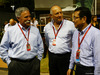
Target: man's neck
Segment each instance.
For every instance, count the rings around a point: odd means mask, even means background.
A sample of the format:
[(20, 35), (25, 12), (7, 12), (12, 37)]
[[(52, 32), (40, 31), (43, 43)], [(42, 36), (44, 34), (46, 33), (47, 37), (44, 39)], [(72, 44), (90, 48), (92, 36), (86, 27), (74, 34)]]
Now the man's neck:
[(82, 27), (77, 30), (81, 31), (83, 30), (89, 25), (87, 23), (86, 23), (82, 25)]
[(28, 26), (21, 24), (23, 28), (24, 27), (26, 31), (27, 29), (29, 26)]
[(53, 23), (56, 29), (57, 31), (59, 27), (61, 23), (62, 22), (59, 23), (55, 22)]
[(54, 22), (52, 23), (56, 26), (59, 26), (60, 25), (62, 21), (58, 22)]

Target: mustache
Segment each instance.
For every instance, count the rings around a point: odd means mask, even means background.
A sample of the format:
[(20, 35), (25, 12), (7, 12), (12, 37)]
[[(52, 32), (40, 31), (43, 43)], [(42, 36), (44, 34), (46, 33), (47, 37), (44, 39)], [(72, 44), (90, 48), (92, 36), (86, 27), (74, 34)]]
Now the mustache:
[(24, 23), (26, 24), (31, 22), (32, 21), (28, 20)]

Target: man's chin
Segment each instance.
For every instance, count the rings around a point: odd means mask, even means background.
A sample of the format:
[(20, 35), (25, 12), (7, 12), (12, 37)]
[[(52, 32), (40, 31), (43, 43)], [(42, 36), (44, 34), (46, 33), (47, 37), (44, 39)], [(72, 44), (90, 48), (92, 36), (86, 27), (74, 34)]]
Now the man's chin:
[(59, 22), (63, 21), (61, 20), (63, 19), (58, 19)]
[(74, 23), (76, 29), (77, 28), (79, 27), (75, 24)]
[(26, 26), (30, 26), (30, 22), (29, 24), (26, 24)]
[(63, 20), (58, 20), (57, 23), (61, 23), (62, 21)]

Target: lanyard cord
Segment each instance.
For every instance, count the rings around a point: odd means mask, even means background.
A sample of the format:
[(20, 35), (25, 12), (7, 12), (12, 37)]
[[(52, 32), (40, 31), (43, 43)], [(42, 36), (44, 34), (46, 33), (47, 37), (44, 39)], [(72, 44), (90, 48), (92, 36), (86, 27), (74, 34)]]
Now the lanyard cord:
[(80, 49), (80, 46), (84, 39), (86, 35), (90, 29), (92, 25), (91, 24), (82, 38), (81, 43), (80, 40), (79, 36), (80, 38), (80, 32), (78, 35), (78, 49)]
[(25, 38), (26, 38), (26, 39), (28, 43), (29, 39), (30, 27), (28, 30), (28, 39), (21, 28), (19, 24), (18, 25), (21, 31)]
[[(63, 24), (63, 21), (60, 27), (59, 27), (59, 29), (57, 30), (57, 33), (55, 33), (55, 30), (54, 27), (52, 26), (54, 32), (54, 35), (55, 35), (55, 40), (57, 36), (59, 31), (59, 32)], [(64, 20), (63, 20), (64, 21)]]

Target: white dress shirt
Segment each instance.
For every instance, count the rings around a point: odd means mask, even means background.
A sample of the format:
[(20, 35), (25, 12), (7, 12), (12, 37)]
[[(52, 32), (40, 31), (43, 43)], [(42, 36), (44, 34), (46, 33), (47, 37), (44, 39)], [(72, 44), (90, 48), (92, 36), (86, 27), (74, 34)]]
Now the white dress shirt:
[(57, 30), (56, 30), (54, 25), (53, 25), (53, 21), (47, 24), (44, 28), (45, 36), (47, 45), (49, 46), (49, 51), (55, 54), (61, 54), (69, 52), (71, 52), (72, 42), (72, 38), (75, 28), (73, 22), (72, 22), (68, 20), (63, 20), (63, 24), (61, 28), (58, 33), (57, 37), (56, 38), (56, 46), (53, 46), (52, 43), (54, 38), (55, 40), (54, 30), (53, 32), (53, 28), (54, 26), (55, 32), (56, 34), (57, 32)]
[[(78, 62), (76, 60), (76, 52), (78, 49), (78, 35), (79, 31), (76, 30), (74, 33), (72, 43), (73, 43), (72, 48), (72, 52), (70, 62), (69, 69), (72, 69), (74, 66), (74, 61), (75, 63), (79, 63), (84, 66), (89, 66), (93, 67), (94, 65), (95, 69), (94, 73), (96, 73), (93, 75), (100, 75), (100, 57), (99, 59), (100, 55), (100, 31), (92, 26), (86, 35), (83, 41), (80, 46), (80, 61)], [(80, 40), (80, 42), (82, 38), (89, 27), (91, 25), (88, 25), (84, 30), (80, 32)]]
[(29, 51), (27, 51), (26, 44), (27, 46), (27, 41), (21, 31), (19, 27), (18, 28), (18, 24), (17, 24), (13, 26), (8, 28), (3, 37), (0, 45), (0, 51), (1, 57), (5, 63), (6, 62), (9, 66), (10, 61), (11, 62), (10, 58), (15, 58), (23, 60), (31, 59), (35, 57), (36, 56), (38, 56), (38, 59), (41, 60), (43, 51), (44, 51), (43, 46), (43, 42), (39, 31), (36, 27), (32, 26), (30, 26), (27, 30), (19, 24), (23, 31), (27, 38), (28, 36), (28, 30), (30, 27), (29, 41), (30, 47), (31, 45), (31, 50)]

